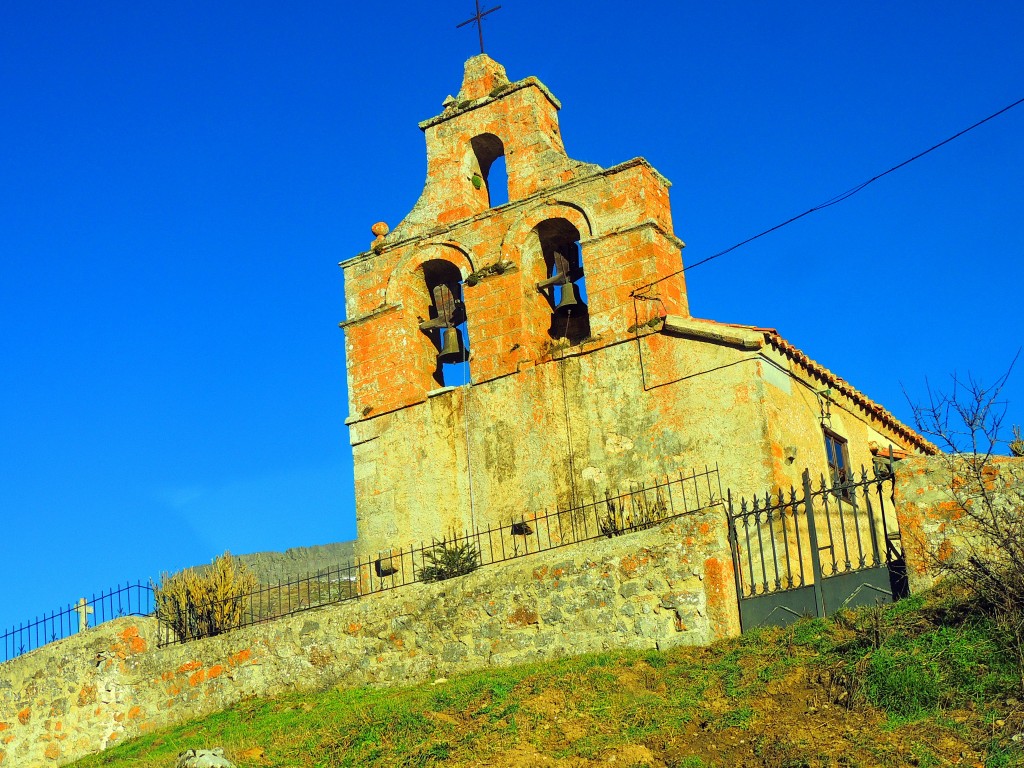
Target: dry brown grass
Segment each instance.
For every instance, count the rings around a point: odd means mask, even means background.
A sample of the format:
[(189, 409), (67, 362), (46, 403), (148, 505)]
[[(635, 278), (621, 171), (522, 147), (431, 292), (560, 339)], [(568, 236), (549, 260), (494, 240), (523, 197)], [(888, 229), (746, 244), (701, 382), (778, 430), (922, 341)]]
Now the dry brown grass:
[(214, 636), (239, 626), (243, 623), (245, 604), (244, 598), (259, 587), (257, 579), (242, 563), (226, 552), (213, 560), (211, 566), (201, 571), (186, 569), (172, 575), (164, 574), (159, 585), (154, 588), (155, 602), (158, 616), (165, 621), (181, 640)]

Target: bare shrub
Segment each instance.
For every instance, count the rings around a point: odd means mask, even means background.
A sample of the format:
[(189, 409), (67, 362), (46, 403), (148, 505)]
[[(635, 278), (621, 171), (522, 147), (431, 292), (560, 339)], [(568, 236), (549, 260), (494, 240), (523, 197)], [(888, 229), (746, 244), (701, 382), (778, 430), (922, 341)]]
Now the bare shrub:
[(940, 573), (969, 590), (978, 608), (992, 616), (1006, 633), (1024, 672), (1024, 463), (999, 454), (1004, 445), (1011, 447), (1002, 437), (1007, 406), (1000, 396), (1013, 368), (1013, 362), (1006, 373), (989, 386), (971, 377), (961, 379), (954, 375), (949, 393), (928, 390), (928, 402), (922, 405), (911, 403), (916, 429), (931, 438), (946, 451), (939, 456), (947, 475), (947, 491), (959, 514), (956, 524), (958, 544), (954, 549), (933, 553), (934, 563)]
[(213, 560), (210, 566), (200, 570), (189, 568), (171, 575), (163, 574), (159, 585), (153, 586), (157, 616), (168, 625), (181, 641), (214, 636), (240, 626), (244, 616), (244, 598), (256, 590), (259, 580), (239, 561), (227, 552)]

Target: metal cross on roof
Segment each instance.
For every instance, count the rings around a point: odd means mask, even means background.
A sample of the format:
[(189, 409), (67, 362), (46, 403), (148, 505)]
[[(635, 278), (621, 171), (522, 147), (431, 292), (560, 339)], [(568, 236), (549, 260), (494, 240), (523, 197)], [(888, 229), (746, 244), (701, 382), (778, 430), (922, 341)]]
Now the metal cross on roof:
[(479, 0), (475, 0), (476, 4), (476, 15), (457, 25), (457, 29), (469, 24), (474, 23), (478, 26), (480, 47), (481, 54), (484, 54), (484, 47), (482, 31), (482, 21), (483, 17), (500, 9), (500, 5), (494, 7), (485, 11), (481, 12)]

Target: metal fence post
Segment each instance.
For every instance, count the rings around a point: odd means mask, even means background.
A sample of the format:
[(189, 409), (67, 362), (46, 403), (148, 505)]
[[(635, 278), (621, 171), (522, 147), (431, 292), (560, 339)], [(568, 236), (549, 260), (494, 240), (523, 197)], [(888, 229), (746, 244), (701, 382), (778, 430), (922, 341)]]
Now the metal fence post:
[(814, 515), (812, 486), (809, 471), (805, 469), (803, 473), (803, 486), (805, 507), (808, 529), (808, 537), (809, 541), (816, 614), (819, 618), (823, 618), (825, 614), (822, 591), (822, 574), (819, 555), (818, 543)]
[(729, 489), (727, 498), (726, 509), (726, 515), (728, 532), (728, 536), (733, 564), (734, 574), (734, 580), (736, 589), (737, 609), (739, 609), (739, 601), (744, 597), (741, 578), (741, 564), (739, 552), (739, 542), (737, 532), (736, 533), (731, 489)]

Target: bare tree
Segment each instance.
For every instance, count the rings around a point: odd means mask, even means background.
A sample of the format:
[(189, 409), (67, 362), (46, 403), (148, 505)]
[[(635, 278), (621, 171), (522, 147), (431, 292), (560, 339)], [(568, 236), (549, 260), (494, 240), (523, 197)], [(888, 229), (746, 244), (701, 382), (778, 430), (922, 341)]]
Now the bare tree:
[[(925, 404), (910, 403), (916, 428), (946, 451), (938, 457), (946, 472), (948, 493), (958, 512), (955, 550), (932, 553), (936, 566), (943, 575), (968, 589), (979, 609), (991, 615), (1004, 628), (1024, 671), (1024, 463), (1005, 456), (1000, 449), (1007, 445), (1016, 456), (1016, 445), (1004, 439), (1007, 404), (1001, 396), (1020, 353), (1019, 351), (1005, 373), (989, 386), (971, 376), (962, 379), (954, 375), (950, 392), (935, 391), (929, 385)], [(1014, 428), (1015, 438), (1019, 439), (1019, 429)]]

